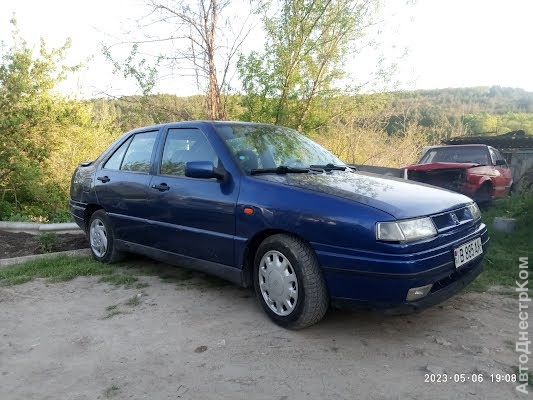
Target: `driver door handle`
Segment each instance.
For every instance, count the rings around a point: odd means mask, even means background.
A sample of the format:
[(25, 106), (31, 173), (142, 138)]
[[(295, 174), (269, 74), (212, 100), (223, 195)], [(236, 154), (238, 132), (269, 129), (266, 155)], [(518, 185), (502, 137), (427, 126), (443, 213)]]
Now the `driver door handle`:
[(155, 189), (160, 191), (162, 192), (167, 191), (171, 188), (165, 183), (160, 183), (162, 184), (155, 185), (155, 184), (150, 187), (153, 189)]
[(97, 177), (97, 180), (101, 181), (102, 183), (106, 183), (110, 181), (110, 178), (107, 176), (99, 176), (101, 177)]

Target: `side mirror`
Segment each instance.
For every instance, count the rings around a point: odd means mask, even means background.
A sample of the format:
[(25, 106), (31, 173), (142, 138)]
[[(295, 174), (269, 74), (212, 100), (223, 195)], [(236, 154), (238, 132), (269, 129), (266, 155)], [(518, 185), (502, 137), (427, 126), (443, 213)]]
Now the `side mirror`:
[(506, 166), (506, 161), (502, 159), (497, 159), (495, 165), (498, 166)]
[(187, 162), (185, 166), (185, 176), (193, 178), (207, 179), (214, 178), (221, 180), (224, 180), (226, 177), (226, 170), (222, 169), (215, 168), (212, 162), (208, 161), (194, 161), (192, 162)]

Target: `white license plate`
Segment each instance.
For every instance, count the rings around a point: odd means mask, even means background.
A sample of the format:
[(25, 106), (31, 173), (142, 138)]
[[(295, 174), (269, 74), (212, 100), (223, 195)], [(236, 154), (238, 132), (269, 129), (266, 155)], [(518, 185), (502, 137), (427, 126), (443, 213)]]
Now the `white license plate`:
[(458, 268), (481, 255), (483, 252), (481, 238), (477, 238), (458, 247), (454, 249), (455, 266)]

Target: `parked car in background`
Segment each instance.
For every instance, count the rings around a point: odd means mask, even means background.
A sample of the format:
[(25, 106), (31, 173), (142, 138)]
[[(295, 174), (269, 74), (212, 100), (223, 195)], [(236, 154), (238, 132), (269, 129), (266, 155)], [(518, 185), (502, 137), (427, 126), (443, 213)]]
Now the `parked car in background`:
[(355, 171), (313, 141), (291, 129), (263, 124), (206, 121), (173, 123), (137, 129), (124, 134), (95, 161), (82, 163), (72, 175), (70, 210), (77, 224), (88, 233), (93, 257), (100, 262), (116, 262), (126, 252), (139, 253), (167, 262), (213, 274), (246, 287), (253, 286), (263, 309), (275, 323), (288, 328), (302, 328), (320, 321), (330, 305), (360, 305), (406, 311), (433, 305), (451, 296), (473, 280), (481, 271), (481, 263), (489, 238), (477, 205), (465, 196), (414, 182)]
[(479, 203), (490, 203), (493, 199), (507, 196), (513, 182), (511, 171), (504, 158), (497, 149), (486, 145), (465, 145), (433, 146), (427, 149), (418, 164), (406, 167), (406, 178), (412, 180), (441, 187), (467, 195)]

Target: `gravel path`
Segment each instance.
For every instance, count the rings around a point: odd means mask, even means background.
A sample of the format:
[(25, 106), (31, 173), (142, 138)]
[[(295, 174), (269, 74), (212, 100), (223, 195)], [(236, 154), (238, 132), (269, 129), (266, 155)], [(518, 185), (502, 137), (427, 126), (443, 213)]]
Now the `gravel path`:
[[(213, 287), (206, 282), (165, 283), (156, 277), (140, 278), (150, 285), (143, 290), (118, 288), (97, 282), (97, 278), (80, 278), (64, 283), (31, 282), (18, 286), (0, 288), (0, 396), (2, 400), (21, 399), (277, 399), (519, 399), (512, 383), (490, 383), (490, 374), (508, 372), (519, 361), (511, 343), (518, 329), (517, 304), (513, 298), (490, 294), (467, 293), (422, 313), (405, 317), (392, 317), (369, 313), (330, 312), (319, 325), (300, 331), (282, 330), (269, 321), (249, 291), (232, 286)], [(426, 383), (423, 376), (428, 373), (480, 373), (484, 375), (483, 383)]]

